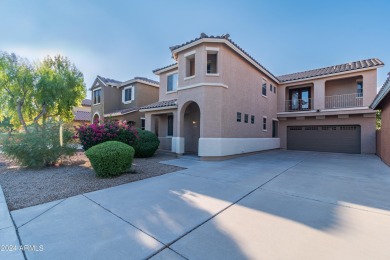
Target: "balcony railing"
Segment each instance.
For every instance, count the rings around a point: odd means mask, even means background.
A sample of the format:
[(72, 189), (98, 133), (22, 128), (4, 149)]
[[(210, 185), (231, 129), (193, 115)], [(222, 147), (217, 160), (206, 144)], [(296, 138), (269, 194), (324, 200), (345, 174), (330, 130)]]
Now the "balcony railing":
[(325, 99), (325, 108), (328, 109), (344, 108), (357, 107), (362, 107), (363, 105), (363, 94), (361, 93), (353, 93), (351, 94), (336, 95), (330, 96), (326, 96)]
[(309, 98), (305, 98), (307, 99), (302, 99), (286, 100), (285, 103), (285, 110), (286, 112), (303, 111), (307, 111), (313, 109), (313, 99)]

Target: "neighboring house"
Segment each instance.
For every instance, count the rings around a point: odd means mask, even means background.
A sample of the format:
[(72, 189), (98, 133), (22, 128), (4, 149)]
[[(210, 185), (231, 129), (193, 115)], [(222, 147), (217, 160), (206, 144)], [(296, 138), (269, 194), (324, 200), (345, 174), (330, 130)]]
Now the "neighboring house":
[(90, 123), (91, 119), (91, 100), (89, 99), (84, 99), (79, 107), (75, 107), (73, 110), (74, 118), (73, 122), (73, 126), (79, 126), (82, 124), (86, 123)]
[(377, 155), (380, 156), (383, 161), (390, 166), (390, 73), (388, 73), (388, 77), (378, 94), (371, 105), (371, 109), (381, 109), (381, 129), (377, 133)]
[(90, 89), (92, 93), (92, 106), (90, 119), (92, 122), (109, 118), (113, 120), (125, 120), (140, 128), (144, 128), (145, 122), (144, 117), (144, 113), (139, 112), (139, 107), (158, 101), (159, 83), (153, 80), (141, 77), (136, 77), (133, 79), (123, 82), (122, 82), (98, 76)]
[(143, 107), (141, 111), (145, 112), (146, 128), (157, 133), (161, 141), (160, 148), (173, 151), (178, 154), (193, 153), (205, 158), (214, 158), (277, 148), (303, 150), (356, 153), (375, 153), (375, 111), (368, 107), (376, 95), (376, 69), (385, 65), (379, 59), (371, 59), (277, 77), (269, 71), (231, 40), (228, 35), (212, 36), (202, 34), (199, 38), (170, 48), (173, 57), (177, 63), (155, 70), (154, 73), (160, 77), (159, 101)]

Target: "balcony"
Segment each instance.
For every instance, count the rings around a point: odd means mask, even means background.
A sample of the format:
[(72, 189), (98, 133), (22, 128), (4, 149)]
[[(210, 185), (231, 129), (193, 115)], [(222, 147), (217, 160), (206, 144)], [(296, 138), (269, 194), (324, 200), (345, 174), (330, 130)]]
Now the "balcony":
[(363, 94), (361, 93), (353, 93), (351, 94), (345, 94), (339, 95), (325, 96), (325, 109), (333, 109), (346, 108), (359, 107), (363, 107)]
[(286, 100), (285, 103), (285, 111), (288, 112), (307, 111), (312, 110), (313, 108), (313, 99), (311, 98), (306, 98), (304, 99), (298, 99)]

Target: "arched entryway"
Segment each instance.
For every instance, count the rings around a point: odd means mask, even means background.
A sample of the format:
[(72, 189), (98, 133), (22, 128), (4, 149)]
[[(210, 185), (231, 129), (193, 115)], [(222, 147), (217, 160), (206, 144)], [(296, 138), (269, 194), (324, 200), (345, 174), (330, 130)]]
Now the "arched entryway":
[(200, 134), (200, 109), (196, 102), (192, 102), (187, 105), (187, 106), (184, 111), (183, 130), (184, 136), (185, 141), (184, 142), (185, 153), (194, 154), (198, 155), (198, 149)]
[(100, 117), (99, 113), (96, 112), (93, 117), (92, 123), (95, 123), (100, 121)]

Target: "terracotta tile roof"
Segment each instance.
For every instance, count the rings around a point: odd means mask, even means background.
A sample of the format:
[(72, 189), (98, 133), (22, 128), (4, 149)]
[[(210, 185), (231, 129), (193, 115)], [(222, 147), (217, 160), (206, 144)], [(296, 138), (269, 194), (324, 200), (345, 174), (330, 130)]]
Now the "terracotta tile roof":
[(352, 71), (361, 69), (372, 68), (385, 65), (382, 61), (376, 58), (371, 58), (373, 59), (369, 59), (358, 61), (348, 63), (322, 68), (306, 71), (279, 76), (277, 77), (281, 83), (298, 80), (302, 80), (310, 78), (315, 77), (325, 76), (339, 73)]
[(381, 108), (381, 103), (384, 98), (390, 93), (390, 72), (388, 73), (388, 77), (387, 79), (378, 93), (374, 100), (370, 106), (373, 109)]
[(144, 106), (139, 109), (143, 110), (150, 109), (161, 108), (166, 107), (177, 106), (177, 99), (173, 99), (173, 100), (162, 101), (154, 103)]
[(91, 119), (91, 114), (90, 112), (82, 111), (75, 111), (74, 114), (74, 121), (90, 121)]
[(91, 106), (92, 105), (92, 101), (89, 99), (86, 99), (82, 100), (82, 101), (81, 105), (84, 106)]
[(118, 84), (122, 83), (122, 82), (112, 79), (108, 78), (104, 78), (104, 77), (98, 75), (97, 77), (106, 84), (111, 84), (109, 83), (114, 84)]
[(132, 108), (128, 108), (114, 111), (110, 113), (104, 114), (104, 117), (112, 117), (119, 116), (130, 113), (138, 111), (140, 109), (137, 107), (130, 107)]
[(171, 67), (173, 67), (177, 65), (177, 63), (175, 63), (164, 67), (153, 70), (153, 73), (155, 73), (161, 70), (163, 70), (167, 69)]
[(132, 79), (128, 80), (124, 82), (119, 81), (103, 77), (98, 75), (97, 77), (106, 84), (113, 84), (119, 87), (124, 86), (127, 84), (133, 83), (137, 81), (142, 81), (156, 85), (159, 85), (159, 82), (151, 79), (149, 79), (145, 77), (135, 77)]
[(273, 77), (276, 79), (278, 78), (274, 75), (267, 69), (262, 65), (255, 59), (250, 55), (243, 49), (240, 46), (230, 39), (230, 35), (229, 34), (225, 34), (218, 36), (212, 36), (214, 35), (209, 36), (204, 33), (201, 33), (199, 37), (185, 43), (179, 45), (171, 46), (170, 49), (172, 52), (180, 48), (193, 43), (199, 40), (206, 39), (225, 39), (237, 48), (243, 53), (250, 58), (250, 59)]

